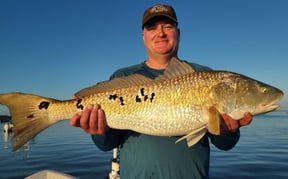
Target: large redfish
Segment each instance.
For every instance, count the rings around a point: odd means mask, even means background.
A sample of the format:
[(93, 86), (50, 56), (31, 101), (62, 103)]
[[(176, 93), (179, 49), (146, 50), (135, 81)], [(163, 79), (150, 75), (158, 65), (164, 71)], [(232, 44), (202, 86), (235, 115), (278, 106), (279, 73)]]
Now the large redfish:
[(73, 114), (83, 110), (89, 104), (100, 104), (106, 115), (107, 123), (110, 128), (131, 130), (150, 135), (165, 136), (184, 136), (180, 140), (186, 139), (189, 146), (195, 143), (208, 131), (213, 134), (220, 135), (219, 113), (226, 113), (236, 120), (241, 118), (244, 112), (249, 112), (253, 115), (269, 112), (278, 109), (280, 105), (274, 104), (283, 97), (283, 92), (276, 88), (245, 76), (236, 73), (224, 71), (213, 71), (195, 72), (190, 65), (173, 58), (169, 64), (163, 75), (153, 80), (145, 77), (139, 74), (135, 74), (125, 77), (116, 78), (112, 80), (101, 82), (92, 87), (84, 89), (77, 93), (78, 99), (60, 101), (58, 100), (30, 94), (16, 93), (0, 94), (0, 103), (7, 106), (10, 110), (14, 126), (14, 143), (13, 150), (16, 150), (44, 129), (62, 120), (71, 118)]

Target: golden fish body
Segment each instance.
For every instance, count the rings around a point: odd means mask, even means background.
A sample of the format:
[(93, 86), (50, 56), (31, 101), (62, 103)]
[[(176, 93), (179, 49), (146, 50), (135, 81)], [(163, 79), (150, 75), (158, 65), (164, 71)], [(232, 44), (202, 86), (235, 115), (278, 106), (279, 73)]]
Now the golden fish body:
[(116, 78), (112, 80), (99, 83), (92, 87), (83, 89), (76, 94), (77, 99), (64, 101), (28, 94), (18, 93), (0, 94), (0, 103), (8, 106), (12, 116), (12, 120), (15, 126), (14, 131), (14, 146), (13, 150), (16, 150), (40, 132), (51, 125), (61, 120), (70, 118), (77, 112), (81, 111), (89, 104), (100, 104), (106, 115), (107, 123), (109, 127), (117, 129), (127, 129), (151, 135), (166, 136), (173, 136), (186, 135), (181, 139), (187, 139), (188, 145), (190, 146), (197, 142), (208, 130), (212, 133), (217, 135), (220, 134), (219, 113), (226, 113), (235, 119), (240, 119), (244, 112), (249, 112), (254, 115), (272, 111), (280, 108), (275, 103), (281, 99), (283, 95), (282, 91), (276, 88), (242, 75), (230, 72), (222, 71), (217, 71), (195, 72), (187, 63), (179, 61), (175, 59), (171, 59), (170, 63), (163, 75), (154, 80), (150, 79), (138, 74), (134, 74), (126, 77)]
[(83, 105), (99, 103), (104, 110), (107, 117), (107, 122), (110, 127), (120, 129), (128, 129), (147, 134), (154, 135), (167, 136), (184, 135), (201, 126), (207, 123), (207, 120), (203, 119), (202, 110), (203, 103), (205, 100), (205, 93), (208, 94), (209, 88), (203, 89), (202, 94), (196, 97), (196, 89), (192, 88), (193, 84), (187, 82), (191, 76), (187, 75), (183, 76), (169, 80), (162, 80), (156, 83), (152, 81), (147, 84), (139, 85), (129, 88), (125, 88), (118, 90), (97, 94), (91, 97), (83, 98), (83, 101), (88, 102)]

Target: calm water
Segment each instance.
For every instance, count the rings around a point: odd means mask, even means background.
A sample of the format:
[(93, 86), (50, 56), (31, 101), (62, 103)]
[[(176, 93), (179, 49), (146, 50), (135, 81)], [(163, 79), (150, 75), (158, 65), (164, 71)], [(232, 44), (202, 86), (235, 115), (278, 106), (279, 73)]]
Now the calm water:
[[(91, 137), (80, 130), (81, 129), (70, 127), (68, 121), (63, 121), (47, 129), (31, 141), (27, 146), (16, 152), (11, 152), (11, 136), (2, 135), (0, 138), (0, 178), (18, 179), (23, 178), (41, 170), (50, 169), (68, 173), (81, 179), (100, 178), (104, 178), (110, 170), (110, 160), (112, 153), (102, 152), (98, 150), (92, 142)], [(241, 129), (241, 138), (236, 147), (229, 151), (221, 151), (213, 147), (211, 150), (211, 160), (210, 175), (212, 179), (235, 178), (288, 178), (288, 111), (279, 111), (255, 117), (253, 123), (249, 126)], [(1, 124), (1, 129), (3, 128), (3, 124)]]

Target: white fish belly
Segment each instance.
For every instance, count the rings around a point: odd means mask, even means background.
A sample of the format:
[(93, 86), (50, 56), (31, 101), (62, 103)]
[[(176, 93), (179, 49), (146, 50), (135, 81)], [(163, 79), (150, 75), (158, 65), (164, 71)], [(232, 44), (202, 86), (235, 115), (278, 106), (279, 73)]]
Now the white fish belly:
[(132, 130), (140, 133), (144, 133), (149, 135), (168, 136), (172, 136), (183, 135), (187, 134), (196, 129), (206, 124), (207, 122), (203, 116), (202, 110), (196, 110), (191, 107), (187, 108), (188, 107), (176, 106), (170, 106), (163, 104), (165, 105), (154, 105), (147, 109), (147, 108), (141, 111), (129, 114), (112, 114), (107, 117), (107, 123), (111, 128)]

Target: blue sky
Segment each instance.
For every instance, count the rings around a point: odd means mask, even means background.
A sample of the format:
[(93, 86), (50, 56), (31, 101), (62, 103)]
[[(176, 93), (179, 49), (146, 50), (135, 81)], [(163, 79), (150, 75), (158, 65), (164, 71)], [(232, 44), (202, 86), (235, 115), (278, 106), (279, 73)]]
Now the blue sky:
[[(68, 99), (72, 97), (73, 93), (83, 88), (108, 79), (116, 69), (141, 62), (146, 59), (146, 54), (141, 37), (141, 21), (144, 9), (157, 3), (171, 4), (177, 12), (181, 34), (179, 58), (209, 66), (216, 70), (227, 70), (237, 72), (278, 87), (288, 94), (288, 10), (288, 0), (237, 0), (175, 1), (142, 1), (128, 0), (124, 1), (60, 0), (1, 0), (0, 5), (0, 93), (15, 92), (26, 92), (59, 99)], [(287, 104), (287, 98), (281, 102)], [(0, 112), (6, 111), (0, 108)]]

